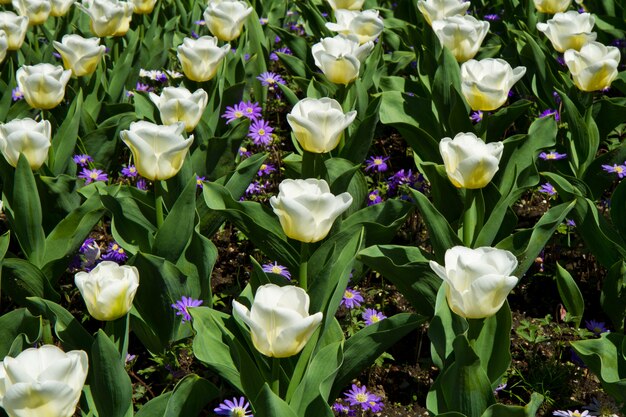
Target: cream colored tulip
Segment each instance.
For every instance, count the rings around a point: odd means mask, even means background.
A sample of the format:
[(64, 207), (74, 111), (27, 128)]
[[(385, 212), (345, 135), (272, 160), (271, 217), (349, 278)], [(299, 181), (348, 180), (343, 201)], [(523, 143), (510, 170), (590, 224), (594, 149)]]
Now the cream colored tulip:
[(429, 25), (436, 20), (441, 20), (447, 17), (466, 14), (471, 2), (462, 0), (419, 0), (417, 3), (419, 11), (420, 11)]
[(327, 0), (332, 9), (336, 11), (339, 10), (360, 10), (363, 6), (365, 0)]
[(368, 57), (374, 46), (373, 42), (367, 42), (360, 46), (358, 39), (354, 36), (338, 35), (332, 38), (328, 37), (323, 39), (318, 43), (312, 46), (311, 50), (316, 66), (320, 68), (329, 81), (334, 83), (347, 85), (356, 79), (359, 75), (361, 63)]
[(50, 0), (12, 0), (12, 5), (19, 15), (28, 17), (29, 21), (29, 26), (33, 26), (42, 24), (46, 21), (50, 14), (51, 8), (51, 4)]
[(373, 41), (379, 37), (385, 27), (383, 21), (379, 16), (378, 10), (352, 11), (339, 9), (335, 13), (336, 23), (326, 23), (326, 27), (331, 31), (346, 35), (354, 35), (359, 39), (359, 43), (363, 44), (370, 41)]
[(495, 315), (500, 310), (510, 291), (514, 288), (518, 281), (517, 277), (511, 275), (517, 267), (518, 263), (514, 255), (509, 251), (488, 247), (483, 247), (472, 249), (460, 246), (456, 246), (446, 251), (445, 258), (445, 267), (433, 261), (429, 263), (431, 268), (444, 282), (446, 286), (446, 296), (449, 307), (456, 314), (469, 319), (478, 319)]
[(353, 111), (344, 114), (341, 105), (336, 100), (329, 98), (314, 99), (312, 98), (306, 98), (297, 102), (287, 117), (288, 122), (297, 140), (302, 148), (307, 151), (317, 153), (322, 153), (329, 152), (337, 146), (342, 138), (343, 132), (356, 118), (357, 112)]
[(607, 46), (597, 42), (591, 42), (586, 44), (578, 51), (572, 49), (565, 51), (564, 58), (566, 64), (572, 76), (575, 85), (582, 91), (596, 91), (608, 88), (618, 75), (618, 67), (621, 57), (620, 51), (617, 47)]
[(133, 10), (135, 14), (148, 14), (152, 12), (156, 4), (156, 0), (131, 0), (132, 3), (134, 8)]
[(38, 122), (29, 118), (23, 119), (16, 119), (4, 124), (0, 124), (0, 151), (8, 163), (12, 166), (17, 167), (20, 154), (23, 154), (30, 165), (31, 169), (35, 170), (41, 167), (48, 157), (48, 151), (51, 145), (51, 125), (49, 121), (45, 120)]
[(83, 0), (83, 3), (74, 3), (78, 7), (90, 17), (90, 26), (91, 30), (97, 37), (116, 36), (122, 36), (126, 34), (129, 29), (134, 7), (132, 3), (113, 0)]
[(18, 50), (21, 46), (23, 44), (28, 26), (28, 17), (24, 16), (19, 16), (12, 12), (0, 12), (0, 30), (4, 31), (7, 37), (8, 51)]
[(61, 55), (65, 68), (71, 70), (75, 76), (82, 76), (92, 74), (96, 69), (105, 51), (106, 47), (100, 44), (100, 38), (89, 38), (87, 39), (75, 34), (64, 35), (61, 42), (54, 41), (53, 46)]
[(536, 9), (540, 12), (550, 14), (555, 14), (561, 12), (565, 12), (570, 5), (572, 0), (533, 0)]
[(64, 97), (66, 84), (71, 77), (72, 71), (63, 69), (63, 67), (45, 63), (30, 66), (25, 65), (19, 68), (16, 74), (17, 83), (19, 88), (22, 92), (27, 103), (32, 107), (38, 109), (51, 109), (60, 104)]
[(158, 125), (148, 122), (140, 121), (131, 123), (129, 130), (123, 130), (120, 134), (123, 141), (131, 150), (138, 173), (149, 180), (166, 180), (176, 175), (183, 165), (185, 158), (194, 138), (192, 134), (186, 140), (183, 135), (185, 124), (181, 122), (170, 125)]
[(462, 93), (470, 106), (474, 110), (489, 111), (494, 110), (502, 106), (507, 100), (509, 91), (515, 83), (526, 73), (526, 67), (517, 67), (514, 69), (505, 61), (501, 59), (488, 58), (479, 61), (471, 59), (461, 65), (461, 69)]
[(285, 179), (279, 185), (279, 195), (271, 197), (270, 202), (274, 212), (278, 217), (284, 232), (290, 238), (303, 242), (316, 242), (324, 239), (329, 232), (336, 218), (348, 209), (352, 203), (352, 196), (346, 192), (336, 196), (332, 194), (325, 180), (310, 179), (300, 180)]
[(196, 90), (193, 94), (187, 89), (183, 87), (165, 87), (160, 96), (154, 93), (149, 93), (149, 97), (159, 110), (162, 123), (169, 125), (181, 122), (185, 123), (185, 131), (192, 132), (199, 122), (208, 102), (208, 94), (202, 89)]
[(477, 53), (485, 37), (489, 30), (489, 23), (485, 21), (480, 21), (469, 15), (447, 17), (441, 20), (436, 20), (432, 22), (432, 28), (442, 45), (448, 48), (453, 54), (458, 62), (464, 62), (474, 57)]
[(111, 321), (124, 316), (130, 311), (139, 283), (139, 273), (136, 267), (127, 265), (121, 266), (111, 261), (104, 261), (88, 272), (78, 272), (75, 276), (75, 283), (83, 298), (91, 316), (98, 320), (105, 321)]
[(30, 348), (23, 351), (14, 358), (7, 356), (0, 365), (0, 405), (10, 417), (72, 417), (78, 403), (88, 372), (88, 358), (86, 352), (77, 349), (66, 353), (54, 345), (44, 345), (38, 348)]
[(452, 139), (448, 137), (444, 138), (440, 141), (439, 148), (448, 177), (455, 187), (461, 188), (476, 189), (485, 187), (492, 179), (499, 168), (499, 162), (502, 156), (503, 150), (503, 143), (499, 142), (485, 143), (473, 133), (459, 133)]
[(267, 284), (258, 287), (250, 309), (238, 302), (233, 300), (233, 316), (243, 321), (250, 329), (252, 341), (256, 349), (267, 357), (284, 358), (298, 354), (304, 347), (312, 335), (319, 326), (323, 317), (322, 312), (309, 315), (309, 297), (304, 289), (290, 285), (280, 287), (274, 284)]
[(51, 9), (50, 16), (56, 17), (65, 16), (68, 12), (70, 8), (75, 2), (72, 0), (51, 0)]
[(237, 0), (211, 0), (204, 12), (204, 17), (205, 23), (211, 33), (220, 40), (225, 41), (232, 41), (240, 36), (246, 19), (250, 15), (253, 10), (246, 2)]
[(182, 67), (184, 73), (186, 77), (193, 81), (201, 82), (208, 81), (215, 76), (222, 61), (230, 50), (229, 43), (219, 48), (217, 37), (203, 36), (197, 39), (189, 38), (183, 38), (183, 44), (177, 47), (177, 55)]
[(5, 31), (4, 30), (0, 30), (0, 63), (5, 59), (8, 49), (8, 38)]
[(537, 23), (537, 29), (545, 34), (548, 38), (555, 50), (562, 53), (569, 49), (581, 50), (582, 46), (590, 42), (595, 41), (598, 33), (592, 32), (595, 22), (595, 18), (589, 13), (579, 13), (576, 11), (569, 11), (565, 13), (557, 13), (545, 23)]

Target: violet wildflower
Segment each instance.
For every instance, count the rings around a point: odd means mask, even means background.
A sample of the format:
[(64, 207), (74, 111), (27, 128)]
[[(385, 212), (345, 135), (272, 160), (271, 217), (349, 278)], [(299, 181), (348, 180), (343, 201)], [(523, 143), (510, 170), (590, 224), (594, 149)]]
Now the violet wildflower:
[(421, 174), (413, 174), (410, 169), (406, 171), (402, 169), (398, 171), (392, 176), (388, 179), (388, 183), (389, 189), (388, 195), (393, 195), (400, 186), (405, 185), (415, 188), (421, 180)]
[(195, 39), (197, 39), (201, 36), (200, 35), (196, 33), (196, 32), (192, 30), (191, 32), (191, 36)]
[(538, 157), (543, 160), (559, 160), (567, 158), (567, 154), (563, 154), (559, 153), (556, 151), (552, 151), (548, 152), (541, 152)]
[(205, 26), (206, 24), (204, 20), (196, 20), (198, 21), (194, 21), (194, 24), (202, 26)]
[(269, 145), (272, 139), (272, 135), (273, 129), (267, 122), (261, 119), (262, 120), (255, 120), (250, 126), (248, 135), (256, 145)]
[(136, 184), (136, 188), (137, 188), (140, 190), (146, 191), (148, 188), (146, 179), (142, 178), (141, 178), (137, 180)]
[(95, 181), (108, 181), (108, 175), (101, 170), (97, 169), (92, 170), (85, 168), (83, 168), (80, 174), (79, 172), (78, 178), (82, 178), (85, 179), (85, 185)]
[(259, 172), (258, 170), (257, 175), (261, 176), (268, 175), (272, 172), (276, 171), (276, 168), (271, 164), (262, 164), (259, 168)]
[(600, 322), (593, 320), (585, 320), (585, 325), (588, 330), (592, 332), (596, 335), (600, 335), (601, 334), (610, 331), (606, 328), (606, 324), (604, 322)]
[(272, 263), (264, 264), (262, 266), (262, 270), (267, 273), (271, 273), (282, 276), (289, 280), (291, 280), (291, 275), (287, 268), (284, 266), (280, 265), (276, 262)]
[(269, 55), (269, 59), (273, 61), (279, 61), (280, 57), (279, 58), (278, 53), (281, 53), (287, 55), (291, 55), (293, 54), (291, 50), (287, 47), (282, 47), (274, 51)]
[(575, 221), (571, 219), (566, 219), (566, 223), (565, 221), (566, 226), (571, 227), (571, 228), (576, 227)]
[(262, 109), (258, 103), (249, 101), (244, 103), (243, 100), (240, 104), (240, 108), (244, 115), (246, 117), (251, 120), (256, 120), (261, 117)]
[(470, 120), (474, 123), (478, 123), (482, 121), (484, 117), (484, 113), (482, 111), (478, 110), (479, 111), (474, 111), (470, 113)]
[(244, 397), (240, 397), (238, 400), (235, 396), (232, 401), (226, 400), (213, 410), (218, 415), (228, 416), (235, 417), (253, 417), (253, 415), (249, 409), (249, 403)]
[(351, 406), (359, 405), (363, 410), (368, 410), (370, 409), (375, 412), (382, 410), (382, 402), (380, 397), (376, 395), (369, 392), (365, 386), (358, 387), (356, 384), (352, 384), (352, 389), (344, 393), (346, 399)]
[(90, 156), (86, 154), (76, 154), (78, 155), (73, 155), (73, 161), (78, 165), (82, 167), (88, 166), (87, 165), (91, 162), (93, 162), (93, 158)]
[(199, 306), (203, 304), (203, 300), (194, 299), (190, 297), (183, 296), (183, 298), (170, 306), (176, 310), (176, 316), (182, 316), (182, 323), (192, 320), (191, 316), (188, 310), (189, 307), (195, 307)]
[(15, 102), (24, 99), (24, 95), (22, 91), (21, 91), (19, 87), (17, 87), (12, 90), (12, 101)]
[(385, 162), (391, 158), (389, 157), (377, 156), (373, 156), (365, 161), (367, 165), (365, 169), (367, 171), (373, 170), (379, 172), (384, 172), (388, 170), (388, 166)]
[(626, 165), (619, 165), (615, 164), (613, 165), (602, 165), (602, 168), (605, 172), (610, 173), (616, 173), (620, 179), (625, 177), (626, 175)]
[(249, 157), (253, 154), (251, 152), (247, 150), (247, 148), (243, 147), (243, 146), (239, 148), (238, 152), (240, 156), (245, 157)]
[(259, 18), (259, 21), (260, 25), (266, 25), (269, 21), (269, 19), (265, 17), (261, 17), (263, 18)]
[(538, 190), (539, 192), (547, 194), (550, 196), (553, 196), (557, 194), (557, 190), (556, 189), (553, 185), (548, 182), (546, 183), (541, 185)]
[(381, 192), (377, 189), (374, 190), (368, 194), (367, 201), (367, 206), (371, 206), (382, 202), (382, 197), (378, 194)]
[(126, 261), (128, 259), (128, 255), (125, 251), (117, 242), (113, 241), (109, 245), (106, 253), (102, 257), (103, 260), (107, 260), (119, 263)]
[(370, 309), (368, 308), (362, 313), (362, 317), (364, 320), (366, 325), (370, 325), (378, 322), (388, 317), (381, 312), (380, 312), (374, 309)]
[(335, 402), (332, 407), (333, 411), (337, 414), (341, 416), (341, 415), (350, 416), (355, 416), (356, 414), (356, 410), (352, 410), (347, 406), (338, 402)]
[(127, 165), (129, 166), (123, 168), (121, 172), (121, 173), (124, 177), (131, 178), (137, 177), (138, 173), (136, 167), (133, 165)]
[(539, 114), (538, 118), (543, 118), (551, 116), (554, 116), (556, 121), (560, 121), (560, 116), (557, 110), (552, 109), (548, 109)]
[(565, 410), (558, 410), (554, 412), (553, 411), (553, 416), (566, 417), (585, 417), (589, 416), (589, 411), (587, 410), (580, 412), (577, 410), (573, 411)]
[(249, 184), (245, 192), (246, 195), (249, 195), (260, 194), (264, 187), (257, 181), (253, 181), (253, 182)]
[(79, 265), (77, 267), (82, 269), (89, 270), (94, 266), (101, 257), (101, 253), (100, 248), (98, 244), (94, 238), (87, 238), (82, 244), (78, 251), (82, 254)]
[(137, 356), (133, 354), (127, 353), (125, 360), (126, 365), (127, 364), (135, 360)]
[(500, 20), (500, 16), (497, 14), (486, 14), (485, 16), (484, 14), (484, 19), (488, 21), (498, 21)]
[(137, 83), (135, 89), (136, 91), (147, 92), (152, 92), (153, 90), (154, 89), (150, 86), (149, 85), (138, 82)]
[(244, 111), (242, 107), (242, 103), (238, 103), (233, 106), (228, 106), (227, 105), (225, 113), (220, 117), (227, 119), (226, 123), (228, 124), (234, 121), (235, 120), (240, 119), (245, 116)]
[(196, 175), (196, 185), (198, 189), (203, 189), (203, 183), (206, 179), (205, 177), (199, 176)]
[(563, 55), (558, 55), (556, 59), (557, 63), (560, 65), (564, 67), (566, 67), (566, 64)]
[(364, 300), (359, 291), (348, 287), (345, 291), (339, 306), (344, 306), (349, 309), (353, 309), (354, 308), (359, 307)]
[(260, 81), (263, 86), (269, 87), (273, 87), (277, 84), (285, 84), (285, 81), (280, 75), (273, 72), (264, 72), (255, 78)]

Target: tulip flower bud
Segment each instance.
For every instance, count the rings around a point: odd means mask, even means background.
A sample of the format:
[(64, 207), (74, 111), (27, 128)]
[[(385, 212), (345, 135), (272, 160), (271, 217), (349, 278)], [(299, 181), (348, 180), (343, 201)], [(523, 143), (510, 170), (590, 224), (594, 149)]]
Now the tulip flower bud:
[(447, 17), (441, 20), (436, 20), (432, 22), (432, 28), (442, 45), (448, 48), (453, 54), (458, 62), (464, 62), (474, 57), (477, 53), (485, 37), (489, 30), (489, 23), (485, 21), (480, 21), (469, 15), (457, 16)]
[(190, 133), (199, 122), (208, 102), (208, 95), (203, 89), (199, 89), (192, 94), (190, 91), (183, 87), (165, 87), (160, 96), (154, 93), (149, 93), (149, 97), (159, 110), (160, 114), (161, 120), (165, 125), (169, 125), (181, 122), (185, 123), (185, 130)]
[(526, 68), (521, 66), (514, 69), (505, 61), (501, 59), (488, 58), (479, 61), (471, 59), (461, 65), (462, 93), (470, 106), (474, 110), (489, 111), (494, 110), (502, 106), (508, 98), (508, 94), (514, 83), (518, 81), (526, 73)]
[(113, 0), (83, 0), (83, 4), (74, 3), (91, 18), (90, 25), (91, 30), (97, 37), (116, 36), (122, 36), (127, 33), (132, 17), (134, 7), (132, 3)]
[(329, 152), (337, 146), (342, 138), (343, 132), (356, 118), (356, 111), (352, 111), (344, 114), (340, 104), (336, 100), (328, 98), (315, 99), (311, 98), (306, 98), (296, 103), (291, 112), (287, 116), (287, 120), (293, 131), (294, 135), (303, 149), (310, 152), (319, 153)]
[(321, 311), (309, 316), (309, 295), (301, 288), (289, 285), (282, 287), (272, 284), (267, 284), (258, 287), (250, 310), (238, 302), (233, 300), (233, 315), (243, 321), (250, 329), (253, 344), (257, 350), (268, 357), (283, 358), (295, 355), (302, 350), (314, 332), (319, 326), (323, 317)]
[(47, 159), (48, 155), (48, 151), (51, 145), (51, 125), (49, 121), (45, 120), (38, 122), (32, 119), (27, 118), (23, 119), (16, 119), (4, 124), (0, 124), (0, 151), (6, 160), (11, 166), (17, 167), (20, 153), (24, 155), (30, 166), (34, 170), (39, 169)]
[(488, 247), (473, 249), (459, 246), (446, 250), (445, 259), (445, 267), (433, 261), (429, 262), (431, 268), (444, 282), (446, 286), (446, 296), (449, 307), (456, 314), (466, 318), (475, 319), (488, 317), (496, 314), (502, 306), (508, 294), (518, 282), (518, 278), (510, 275), (516, 268), (518, 263), (514, 255), (509, 251)]
[(551, 42), (554, 49), (559, 52), (564, 52), (569, 49), (581, 50), (582, 46), (596, 39), (598, 33), (592, 32), (595, 23), (595, 19), (590, 13), (579, 13), (576, 11), (569, 11), (565, 13), (557, 13), (545, 23), (537, 23), (537, 29), (545, 34)]
[(494, 142), (486, 144), (473, 133), (459, 133), (452, 139), (448, 137), (442, 139), (439, 145), (439, 147), (448, 177), (455, 187), (461, 188), (476, 189), (485, 187), (491, 180), (499, 168), (499, 162), (502, 156), (503, 150), (503, 146), (502, 142)]
[(64, 97), (66, 84), (71, 79), (72, 70), (63, 70), (63, 67), (45, 63), (35, 65), (31, 66), (25, 65), (19, 68), (16, 73), (16, 77), (18, 86), (24, 95), (24, 98), (31, 107), (38, 109), (51, 109), (60, 104)]
[(199, 82), (208, 81), (213, 78), (216, 74), (220, 64), (230, 49), (230, 45), (227, 44), (221, 47), (217, 46), (218, 41), (217, 37), (203, 36), (197, 39), (189, 38), (183, 38), (183, 44), (177, 47), (178, 54), (177, 55), (182, 67), (184, 73), (190, 80)]
[(470, 6), (470, 1), (458, 0), (419, 0), (417, 3), (419, 10), (423, 15), (428, 24), (432, 26), (432, 22), (456, 15), (464, 15)]
[(139, 283), (139, 274), (136, 267), (127, 265), (121, 266), (111, 261), (103, 261), (89, 272), (78, 272), (75, 276), (75, 282), (84, 300), (90, 315), (100, 321), (111, 321), (124, 316), (130, 311)]
[(130, 130), (123, 130), (120, 135), (124, 143), (130, 148), (133, 155), (138, 173), (149, 180), (164, 180), (175, 176), (181, 168), (188, 151), (194, 139), (193, 134), (186, 140), (182, 134), (185, 128), (185, 124), (181, 122), (165, 126), (143, 121), (131, 123)]
[(7, 51), (8, 51), (8, 38), (5, 31), (4, 30), (0, 30), (0, 63), (5, 59)]
[(360, 10), (363, 6), (365, 0), (327, 0), (332, 9), (336, 11), (339, 10)]
[(561, 12), (565, 12), (570, 5), (572, 0), (533, 0), (536, 9), (540, 12), (550, 14), (555, 14)]
[(608, 88), (618, 75), (618, 67), (621, 57), (620, 51), (617, 47), (607, 46), (597, 42), (591, 42), (586, 44), (578, 51), (572, 49), (565, 51), (564, 58), (566, 64), (572, 75), (574, 83), (580, 90), (588, 92), (602, 90)]
[(64, 35), (61, 42), (53, 41), (53, 46), (61, 55), (65, 68), (71, 70), (75, 76), (82, 76), (92, 74), (96, 69), (106, 49), (104, 45), (100, 45), (100, 38), (92, 38), (86, 39), (78, 35), (73, 34), (71, 35)]
[(373, 42), (367, 42), (360, 46), (358, 39), (354, 36), (338, 35), (332, 38), (328, 37), (323, 39), (311, 48), (315, 63), (322, 71), (329, 81), (334, 83), (347, 85), (358, 77), (361, 63), (365, 60), (372, 50), (374, 46)]
[(253, 10), (246, 2), (237, 0), (214, 0), (209, 3), (207, 8), (204, 13), (204, 18), (206, 25), (211, 33), (220, 40), (225, 41), (230, 41), (239, 37), (243, 28), (245, 21)]
[(339, 9), (335, 13), (336, 23), (326, 23), (326, 27), (330, 30), (345, 35), (351, 35), (356, 36), (361, 44), (377, 39), (384, 29), (384, 25), (383, 21), (379, 16), (378, 10), (352, 11)]
[(51, 0), (51, 8), (50, 15), (54, 17), (58, 17), (63, 16), (67, 14), (71, 6), (74, 4), (74, 0)]
[(73, 415), (81, 394), (88, 371), (88, 358), (86, 352), (79, 350), (70, 351), (66, 353), (54, 345), (44, 345), (38, 348), (30, 348), (23, 351), (14, 358), (7, 356), (0, 365), (0, 405), (10, 417), (69, 417)]
[(148, 14), (152, 12), (155, 6), (156, 2), (156, 0), (131, 0), (132, 3), (134, 8), (133, 11), (136, 14)]
[(28, 17), (29, 21), (28, 22), (29, 26), (39, 25), (45, 22), (49, 16), (51, 11), (51, 4), (50, 0), (12, 0), (12, 5), (19, 15)]
[(329, 232), (336, 218), (349, 208), (352, 202), (352, 196), (346, 192), (336, 196), (332, 194), (326, 181), (314, 179), (298, 180), (285, 179), (279, 185), (279, 195), (271, 197), (270, 203), (281, 224), (283, 230), (288, 237), (304, 242), (316, 242), (324, 239)]
[(8, 50), (10, 51), (19, 49), (24, 41), (27, 29), (28, 29), (28, 17), (24, 16), (19, 16), (12, 12), (0, 12), (0, 30), (4, 31), (7, 37)]

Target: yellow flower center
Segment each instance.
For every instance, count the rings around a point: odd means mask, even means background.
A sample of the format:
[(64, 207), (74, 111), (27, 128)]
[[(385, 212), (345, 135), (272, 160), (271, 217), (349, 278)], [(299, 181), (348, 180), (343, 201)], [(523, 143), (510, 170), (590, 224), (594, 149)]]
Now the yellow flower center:
[(263, 129), (259, 129), (258, 131), (258, 135), (260, 136), (264, 136), (265, 134), (265, 130)]
[(374, 161), (374, 165), (381, 165), (383, 162), (384, 161), (380, 158), (375, 158)]
[(98, 178), (98, 173), (96, 172), (92, 172), (89, 174), (90, 178), (94, 179), (94, 180)]
[(615, 172), (619, 174), (623, 172), (623, 168), (620, 166), (616, 166), (615, 168)]
[(282, 272), (282, 268), (280, 266), (276, 265), (273, 265), (271, 271), (275, 274), (281, 274)]
[(375, 201), (377, 197), (378, 196), (374, 194), (370, 194), (369, 197), (370, 201)]
[(266, 83), (270, 84), (274, 84), (275, 82), (276, 81), (272, 78), (268, 78), (270, 77), (266, 78), (265, 79)]
[(360, 393), (355, 396), (356, 401), (363, 403), (367, 402), (368, 398), (368, 396), (367, 395), (363, 393)]
[(243, 113), (240, 111), (236, 111), (234, 114), (235, 118), (239, 118), (243, 117)]
[(346, 299), (350, 299), (354, 298), (354, 294), (351, 292), (347, 290), (346, 290), (344, 294), (344, 296)]
[(379, 316), (377, 315), (372, 315), (370, 319), (372, 323), (373, 322), (379, 322), (380, 320)]

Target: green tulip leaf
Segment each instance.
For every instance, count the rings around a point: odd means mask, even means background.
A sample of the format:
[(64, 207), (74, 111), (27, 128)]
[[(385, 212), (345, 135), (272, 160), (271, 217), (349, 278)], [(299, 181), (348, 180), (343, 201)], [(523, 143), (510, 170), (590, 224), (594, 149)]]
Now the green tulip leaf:
[(465, 333), (468, 329), (468, 324), (465, 319), (453, 313), (449, 307), (446, 297), (446, 284), (444, 283), (438, 290), (435, 308), (435, 315), (429, 324), (428, 335), (431, 341), (431, 355), (433, 363), (442, 370), (453, 350), (453, 342), (457, 336)]
[(168, 399), (166, 407), (162, 417), (191, 417), (198, 416), (208, 403), (219, 397), (220, 391), (216, 386), (207, 380), (191, 373), (178, 382)]
[(40, 297), (55, 301), (59, 300), (60, 296), (52, 287), (48, 279), (38, 267), (26, 260), (18, 258), (5, 258), (2, 262), (2, 267), (1, 286), (6, 293), (17, 303), (21, 305), (25, 303), (27, 297)]
[(532, 393), (530, 401), (525, 407), (500, 404), (494, 404), (485, 411), (481, 417), (536, 417), (538, 411), (545, 397), (537, 393)]
[(0, 357), (3, 358), (8, 354), (15, 339), (22, 336), (27, 344), (32, 345), (40, 339), (42, 331), (42, 322), (41, 317), (36, 317), (29, 313), (27, 309), (23, 308), (19, 308), (3, 315), (0, 318)]
[(55, 176), (64, 173), (67, 169), (75, 149), (82, 112), (83, 98), (82, 90), (78, 94), (72, 103), (61, 126), (57, 130), (52, 140), (52, 144), (50, 152), (52, 156), (49, 156), (49, 166), (52, 172)]
[(602, 288), (600, 301), (603, 309), (611, 320), (616, 329), (624, 330), (626, 315), (626, 264), (623, 260), (618, 262), (610, 268), (604, 280)]
[(299, 417), (295, 410), (270, 389), (268, 383), (265, 383), (256, 399), (251, 401), (254, 408), (254, 413), (255, 417)]
[(584, 299), (580, 290), (571, 274), (557, 262), (557, 269), (556, 280), (559, 293), (562, 301), (566, 310), (573, 318), (575, 327), (579, 327), (583, 316), (584, 308)]

